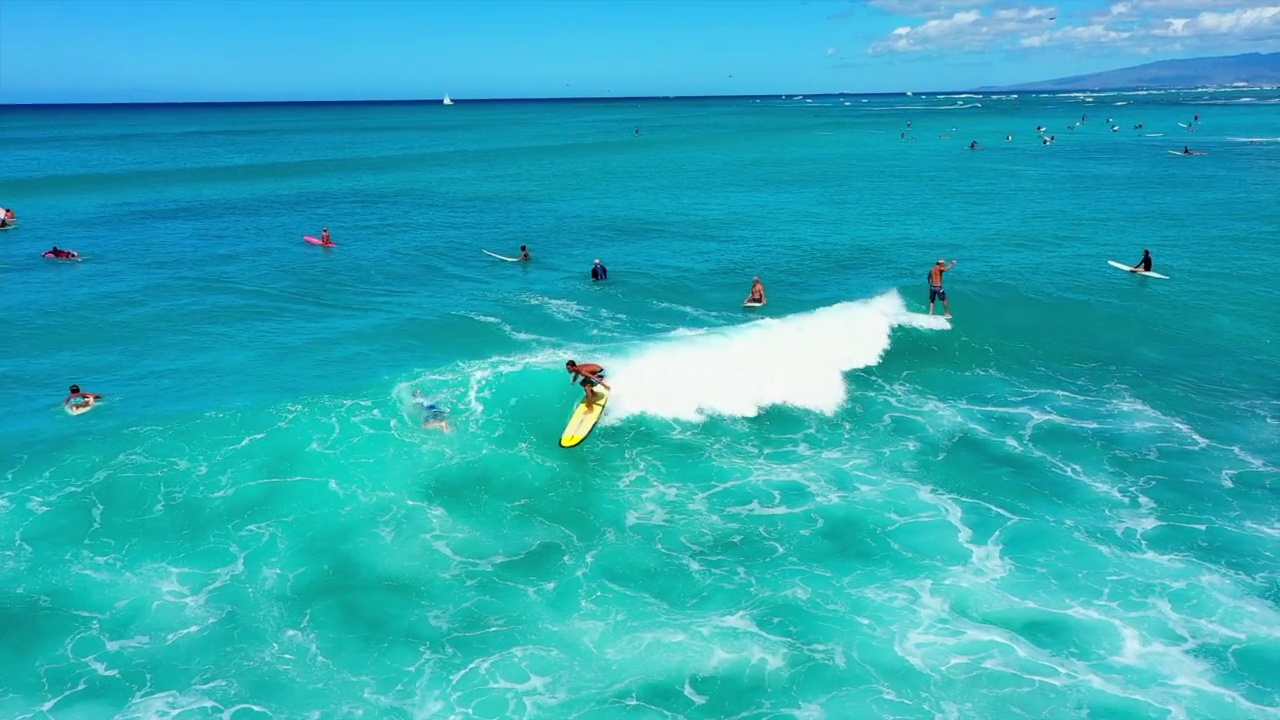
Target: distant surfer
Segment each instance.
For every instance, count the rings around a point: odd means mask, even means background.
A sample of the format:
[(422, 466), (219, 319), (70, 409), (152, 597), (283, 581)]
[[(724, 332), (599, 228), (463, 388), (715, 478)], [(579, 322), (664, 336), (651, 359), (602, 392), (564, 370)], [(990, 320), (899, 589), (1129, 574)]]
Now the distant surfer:
[(330, 232), (328, 228), (323, 228), (322, 233), (320, 238), (322, 245), (332, 245), (331, 237), (330, 236)]
[(586, 403), (588, 407), (592, 406), (596, 400), (595, 386), (599, 385), (611, 390), (609, 385), (604, 381), (605, 371), (603, 367), (597, 364), (590, 363), (578, 364), (573, 360), (567, 360), (565, 369), (571, 374), (571, 383), (581, 378), (580, 385), (584, 388), (586, 396)]
[(753, 277), (753, 284), (748, 296), (744, 302), (748, 304), (763, 305), (767, 303), (765, 289), (759, 277)]
[(521, 254), (518, 260), (523, 261), (527, 261), (531, 260), (531, 256), (527, 248), (524, 244), (520, 246)]
[(12, 209), (6, 209), (0, 208), (0, 228), (7, 227), (13, 224), (17, 220), (16, 215)]
[(415, 390), (413, 403), (421, 409), (423, 419), (422, 428), (437, 428), (447, 432), (451, 430), (448, 420), (448, 411), (440, 406), (434, 401), (422, 395), (420, 391)]
[(973, 150), (980, 149), (979, 143), (975, 140), (973, 140), (968, 147), (968, 149)]
[(69, 387), (69, 394), (64, 401), (63, 405), (79, 408), (91, 406), (95, 403), (97, 399), (101, 399), (103, 395), (83, 392), (78, 385), (74, 384)]
[(1193, 155), (1192, 151), (1190, 151), (1189, 146), (1184, 146), (1184, 151), (1183, 149), (1182, 154), (1187, 155)]
[(1142, 258), (1139, 263), (1132, 267), (1130, 272), (1151, 272), (1153, 264), (1149, 249), (1144, 249)]
[(608, 274), (607, 268), (599, 259), (595, 259), (594, 264), (591, 270), (591, 276), (593, 281), (600, 281), (607, 280)]
[(1199, 114), (1195, 114), (1193, 119), (1193, 123), (1198, 123), (1200, 122), (1200, 118)]
[(956, 266), (955, 259), (947, 266), (945, 259), (938, 259), (934, 267), (929, 271), (928, 280), (930, 286), (929, 303), (929, 314), (934, 315), (935, 301), (939, 299), (944, 303), (944, 309), (945, 317), (950, 318), (949, 303), (943, 285), (943, 274)]

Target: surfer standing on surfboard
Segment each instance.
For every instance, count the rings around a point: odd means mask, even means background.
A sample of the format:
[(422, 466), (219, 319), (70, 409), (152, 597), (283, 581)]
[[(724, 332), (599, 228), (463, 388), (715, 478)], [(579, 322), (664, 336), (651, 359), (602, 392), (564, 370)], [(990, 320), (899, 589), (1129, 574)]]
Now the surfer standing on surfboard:
[(99, 394), (87, 393), (81, 391), (78, 385), (74, 384), (69, 387), (69, 394), (62, 405), (67, 406), (67, 405), (80, 406), (91, 405), (103, 396)]
[(956, 266), (955, 259), (948, 266), (945, 260), (940, 258), (929, 272), (928, 277), (930, 287), (929, 304), (929, 314), (934, 315), (935, 300), (941, 299), (944, 304), (945, 317), (950, 318), (949, 303), (943, 285), (943, 274)]
[(582, 377), (580, 385), (584, 388), (586, 396), (586, 403), (588, 407), (592, 406), (596, 399), (594, 388), (597, 384), (611, 390), (609, 385), (604, 381), (605, 370), (601, 365), (590, 363), (578, 364), (573, 360), (567, 360), (565, 369), (571, 374), (571, 383)]
[(753, 284), (748, 297), (744, 303), (763, 305), (767, 303), (764, 286), (758, 276), (753, 278)]
[(1149, 249), (1144, 249), (1142, 259), (1133, 267), (1131, 271), (1151, 272), (1153, 264)]

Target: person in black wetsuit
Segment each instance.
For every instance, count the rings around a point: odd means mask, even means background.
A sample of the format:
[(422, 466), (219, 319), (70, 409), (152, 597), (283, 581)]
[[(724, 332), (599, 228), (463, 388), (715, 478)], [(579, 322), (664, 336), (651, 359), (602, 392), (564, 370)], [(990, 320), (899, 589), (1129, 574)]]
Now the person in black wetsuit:
[(608, 274), (607, 268), (603, 265), (599, 259), (595, 259), (594, 264), (591, 270), (591, 276), (593, 281), (600, 281), (607, 280)]
[(1141, 260), (1130, 270), (1135, 272), (1139, 271), (1146, 272), (1151, 272), (1153, 263), (1149, 249), (1144, 249), (1144, 254)]

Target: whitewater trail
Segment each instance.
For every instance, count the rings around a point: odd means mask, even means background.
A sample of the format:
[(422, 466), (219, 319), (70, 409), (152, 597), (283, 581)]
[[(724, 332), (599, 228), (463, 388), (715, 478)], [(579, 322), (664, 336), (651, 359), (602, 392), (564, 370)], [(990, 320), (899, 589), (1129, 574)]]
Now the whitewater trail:
[(893, 328), (905, 325), (934, 330), (950, 329), (947, 320), (908, 312), (898, 291), (891, 291), (875, 298), (840, 303), (805, 313), (774, 319), (763, 319), (740, 326), (674, 333), (607, 362), (611, 385), (615, 388), (605, 422), (616, 422), (633, 415), (644, 414), (679, 420), (702, 420), (710, 416), (753, 417), (768, 406), (787, 405), (832, 415), (846, 401), (845, 372), (877, 364), (889, 346)]

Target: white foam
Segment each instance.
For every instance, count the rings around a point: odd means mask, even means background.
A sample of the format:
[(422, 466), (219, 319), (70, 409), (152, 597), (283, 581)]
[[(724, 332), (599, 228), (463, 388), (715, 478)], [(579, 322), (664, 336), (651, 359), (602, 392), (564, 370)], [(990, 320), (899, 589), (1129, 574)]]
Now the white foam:
[(946, 319), (907, 312), (901, 296), (895, 290), (871, 299), (848, 302), (778, 319), (763, 319), (742, 325), (668, 336), (642, 346), (636, 353), (608, 362), (609, 377), (615, 392), (611, 399), (609, 420), (616, 421), (637, 413), (696, 422), (711, 415), (752, 417), (768, 406), (787, 405), (832, 415), (846, 399), (845, 372), (877, 364), (889, 346), (891, 331), (900, 324), (929, 329), (949, 329)]

